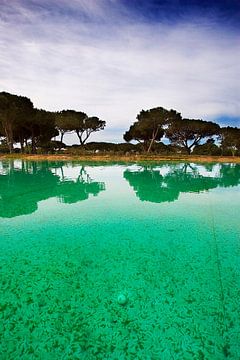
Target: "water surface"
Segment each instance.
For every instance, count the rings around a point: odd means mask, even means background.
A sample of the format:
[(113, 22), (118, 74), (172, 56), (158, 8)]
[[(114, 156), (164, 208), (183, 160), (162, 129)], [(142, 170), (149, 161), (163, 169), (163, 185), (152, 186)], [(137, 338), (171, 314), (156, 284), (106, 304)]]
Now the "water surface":
[[(239, 212), (240, 194), (240, 164), (197, 164), (174, 163), (115, 165), (88, 164), (84, 163), (5, 161), (0, 163), (0, 280), (1, 284), (0, 309), (0, 359), (8, 359), (152, 359), (240, 359), (240, 320), (239, 311), (240, 279), (240, 216)], [(118, 304), (120, 294), (126, 298), (125, 304)]]

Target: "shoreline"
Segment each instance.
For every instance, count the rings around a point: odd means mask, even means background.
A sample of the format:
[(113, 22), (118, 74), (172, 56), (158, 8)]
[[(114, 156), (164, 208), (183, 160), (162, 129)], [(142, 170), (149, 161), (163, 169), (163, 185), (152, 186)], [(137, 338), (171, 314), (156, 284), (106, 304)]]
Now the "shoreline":
[(177, 161), (176, 162), (180, 161), (201, 163), (206, 162), (211, 162), (232, 163), (240, 163), (240, 157), (238, 156), (235, 157), (231, 156), (209, 156), (181, 155), (177, 156), (175, 155), (171, 156), (149, 155), (126, 155), (128, 156), (120, 155), (108, 155), (110, 154), (102, 155), (76, 155), (54, 154), (50, 155), (24, 154), (0, 154), (0, 160), (17, 160), (40, 161), (64, 161), (105, 162), (133, 162), (133, 163), (141, 161), (148, 162)]

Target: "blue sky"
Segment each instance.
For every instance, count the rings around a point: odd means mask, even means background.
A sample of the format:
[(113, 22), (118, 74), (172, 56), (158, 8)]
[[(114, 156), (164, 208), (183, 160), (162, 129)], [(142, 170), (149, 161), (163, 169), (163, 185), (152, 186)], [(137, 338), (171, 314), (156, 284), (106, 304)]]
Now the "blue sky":
[[(185, 117), (217, 121), (222, 125), (240, 126), (240, 4), (239, 0), (214, 1), (174, 0), (169, 1), (145, 0), (0, 0), (0, 80), (1, 90), (30, 97), (36, 107), (52, 110), (74, 109), (98, 116), (107, 122), (107, 129), (94, 135), (91, 140), (102, 141), (122, 141), (122, 134), (135, 119), (140, 110), (159, 106), (176, 109)], [(67, 142), (78, 142), (71, 134)]]

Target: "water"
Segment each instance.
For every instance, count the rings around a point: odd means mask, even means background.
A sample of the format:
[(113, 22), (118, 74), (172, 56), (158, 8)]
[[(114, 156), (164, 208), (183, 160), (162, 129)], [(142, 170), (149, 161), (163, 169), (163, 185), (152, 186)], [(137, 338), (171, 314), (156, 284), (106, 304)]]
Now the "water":
[(239, 310), (240, 276), (240, 164), (208, 164), (202, 165), (178, 163), (111, 165), (52, 162), (24, 162), (16, 161), (0, 163), (0, 333), (0, 359), (102, 359), (131, 360), (206, 359), (215, 360), (240, 358), (240, 314)]

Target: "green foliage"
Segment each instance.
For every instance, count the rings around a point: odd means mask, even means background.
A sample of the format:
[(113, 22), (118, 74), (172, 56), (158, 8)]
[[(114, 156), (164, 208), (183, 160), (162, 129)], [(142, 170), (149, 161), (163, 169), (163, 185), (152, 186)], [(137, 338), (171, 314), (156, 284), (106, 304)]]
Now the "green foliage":
[[(31, 100), (25, 97), (14, 95), (3, 92), (0, 95), (0, 134), (4, 135), (10, 152), (13, 152), (13, 145), (16, 141), (20, 143), (22, 152), (24, 151), (35, 153), (38, 146), (44, 143), (49, 142), (51, 138), (58, 135), (58, 132), (55, 127), (55, 120), (53, 113), (43, 110), (34, 109)], [(28, 140), (31, 140), (31, 149), (29, 146)]]
[(155, 142), (152, 147), (152, 152), (154, 152), (156, 154), (168, 155), (174, 153), (174, 152), (173, 148), (169, 145), (167, 145), (162, 142)]
[(31, 141), (32, 149), (31, 147), (31, 152), (35, 154), (37, 147), (42, 147), (42, 146), (50, 141), (52, 137), (54, 137), (58, 135), (58, 131), (55, 127), (55, 119), (53, 113), (43, 110), (34, 109), (34, 114), (32, 118), (27, 122), (26, 127), (30, 133)]
[(55, 140), (50, 140), (52, 141), (49, 141), (41, 143), (38, 149), (38, 153), (56, 153), (54, 152), (59, 151), (66, 148), (66, 146), (63, 142)]
[(15, 95), (5, 92), (0, 92), (0, 134), (3, 135), (6, 139), (7, 144), (9, 148), (10, 154), (13, 150), (13, 144), (16, 139), (19, 140), (20, 133), (21, 133), (20, 129), (23, 129), (26, 122), (32, 116), (33, 112), (33, 105), (30, 99), (21, 96)]
[(62, 110), (62, 111), (55, 113), (55, 121), (56, 127), (60, 133), (61, 135), (61, 142), (63, 141), (63, 137), (65, 133), (73, 132), (80, 127), (81, 127), (81, 124), (87, 116), (86, 113), (82, 112), (78, 112), (73, 110)]
[(164, 134), (164, 127), (171, 122), (181, 119), (181, 115), (174, 110), (167, 110), (161, 107), (157, 107), (159, 108), (154, 108), (146, 111), (142, 110), (137, 116), (137, 120), (134, 124), (130, 126), (129, 130), (123, 136), (124, 140), (128, 142), (134, 140), (138, 141), (138, 142), (142, 143), (144, 151), (150, 152), (152, 147), (153, 143), (160, 141)]
[(215, 144), (213, 139), (208, 139), (206, 143), (205, 144), (197, 145), (194, 148), (192, 152), (192, 154), (197, 155), (210, 155), (217, 156), (221, 155), (221, 149)]
[(116, 151), (117, 145), (117, 144), (106, 142), (91, 142), (85, 145), (85, 149), (88, 151), (98, 151), (102, 152), (109, 151)]
[(92, 133), (101, 130), (103, 130), (106, 124), (105, 121), (101, 120), (97, 117), (88, 117), (86, 113), (82, 112), (78, 112), (73, 110), (64, 110), (55, 114), (55, 121), (57, 129), (61, 132), (61, 142), (65, 133), (70, 132), (76, 132), (80, 143), (80, 145), (84, 145)]
[(105, 121), (101, 120), (97, 117), (86, 117), (88, 118), (81, 119), (78, 124), (78, 126), (75, 130), (78, 137), (81, 145), (84, 145), (87, 140), (91, 134), (91, 133), (99, 131), (104, 129), (105, 125), (106, 125)]
[(225, 127), (220, 129), (219, 138), (223, 155), (227, 155), (231, 154), (233, 156), (237, 154), (240, 155), (240, 129), (235, 127)]
[(119, 143), (119, 144), (107, 142), (90, 142), (86, 144), (85, 143), (84, 149), (82, 146), (78, 145), (74, 145), (70, 147), (67, 147), (66, 152), (66, 153), (71, 154), (81, 154), (92, 153), (90, 154), (97, 153), (115, 153), (120, 154), (137, 153), (141, 150), (138, 144), (136, 145), (129, 143)]
[[(14, 152), (13, 145), (20, 142), (21, 152), (30, 153), (59, 151), (64, 148), (63, 139), (65, 133), (75, 132), (78, 138), (81, 149), (73, 146), (67, 148), (68, 153), (80, 154), (86, 152), (115, 152), (124, 154), (128, 153), (151, 152), (158, 154), (188, 154), (192, 153), (196, 155), (221, 155), (240, 155), (240, 129), (231, 127), (220, 128), (218, 124), (207, 121), (191, 119), (182, 119), (180, 113), (160, 107), (153, 108), (149, 110), (143, 110), (137, 115), (137, 119), (125, 133), (123, 137), (126, 143), (118, 144), (103, 142), (86, 143), (90, 135), (105, 128), (106, 122), (95, 116), (90, 117), (84, 112), (72, 110), (63, 110), (55, 113), (34, 108), (31, 100), (26, 97), (15, 95), (5, 92), (0, 92), (0, 136), (5, 142), (0, 148), (0, 152)], [(171, 145), (166, 145), (160, 141), (165, 135), (169, 140)], [(211, 139), (217, 136), (220, 144), (220, 149)], [(60, 135), (60, 142), (54, 142), (50, 139)], [(134, 140), (138, 144), (130, 144)]]
[(7, 142), (3, 140), (2, 142), (1, 140), (0, 147), (0, 153), (9, 153), (9, 148)]
[(193, 147), (199, 144), (202, 139), (206, 138), (211, 137), (218, 134), (220, 129), (219, 125), (212, 122), (205, 121), (201, 120), (187, 119), (183, 119), (181, 120), (173, 121), (168, 128), (166, 132), (166, 135), (169, 139), (172, 144), (180, 146), (186, 149), (187, 153), (190, 154)]

